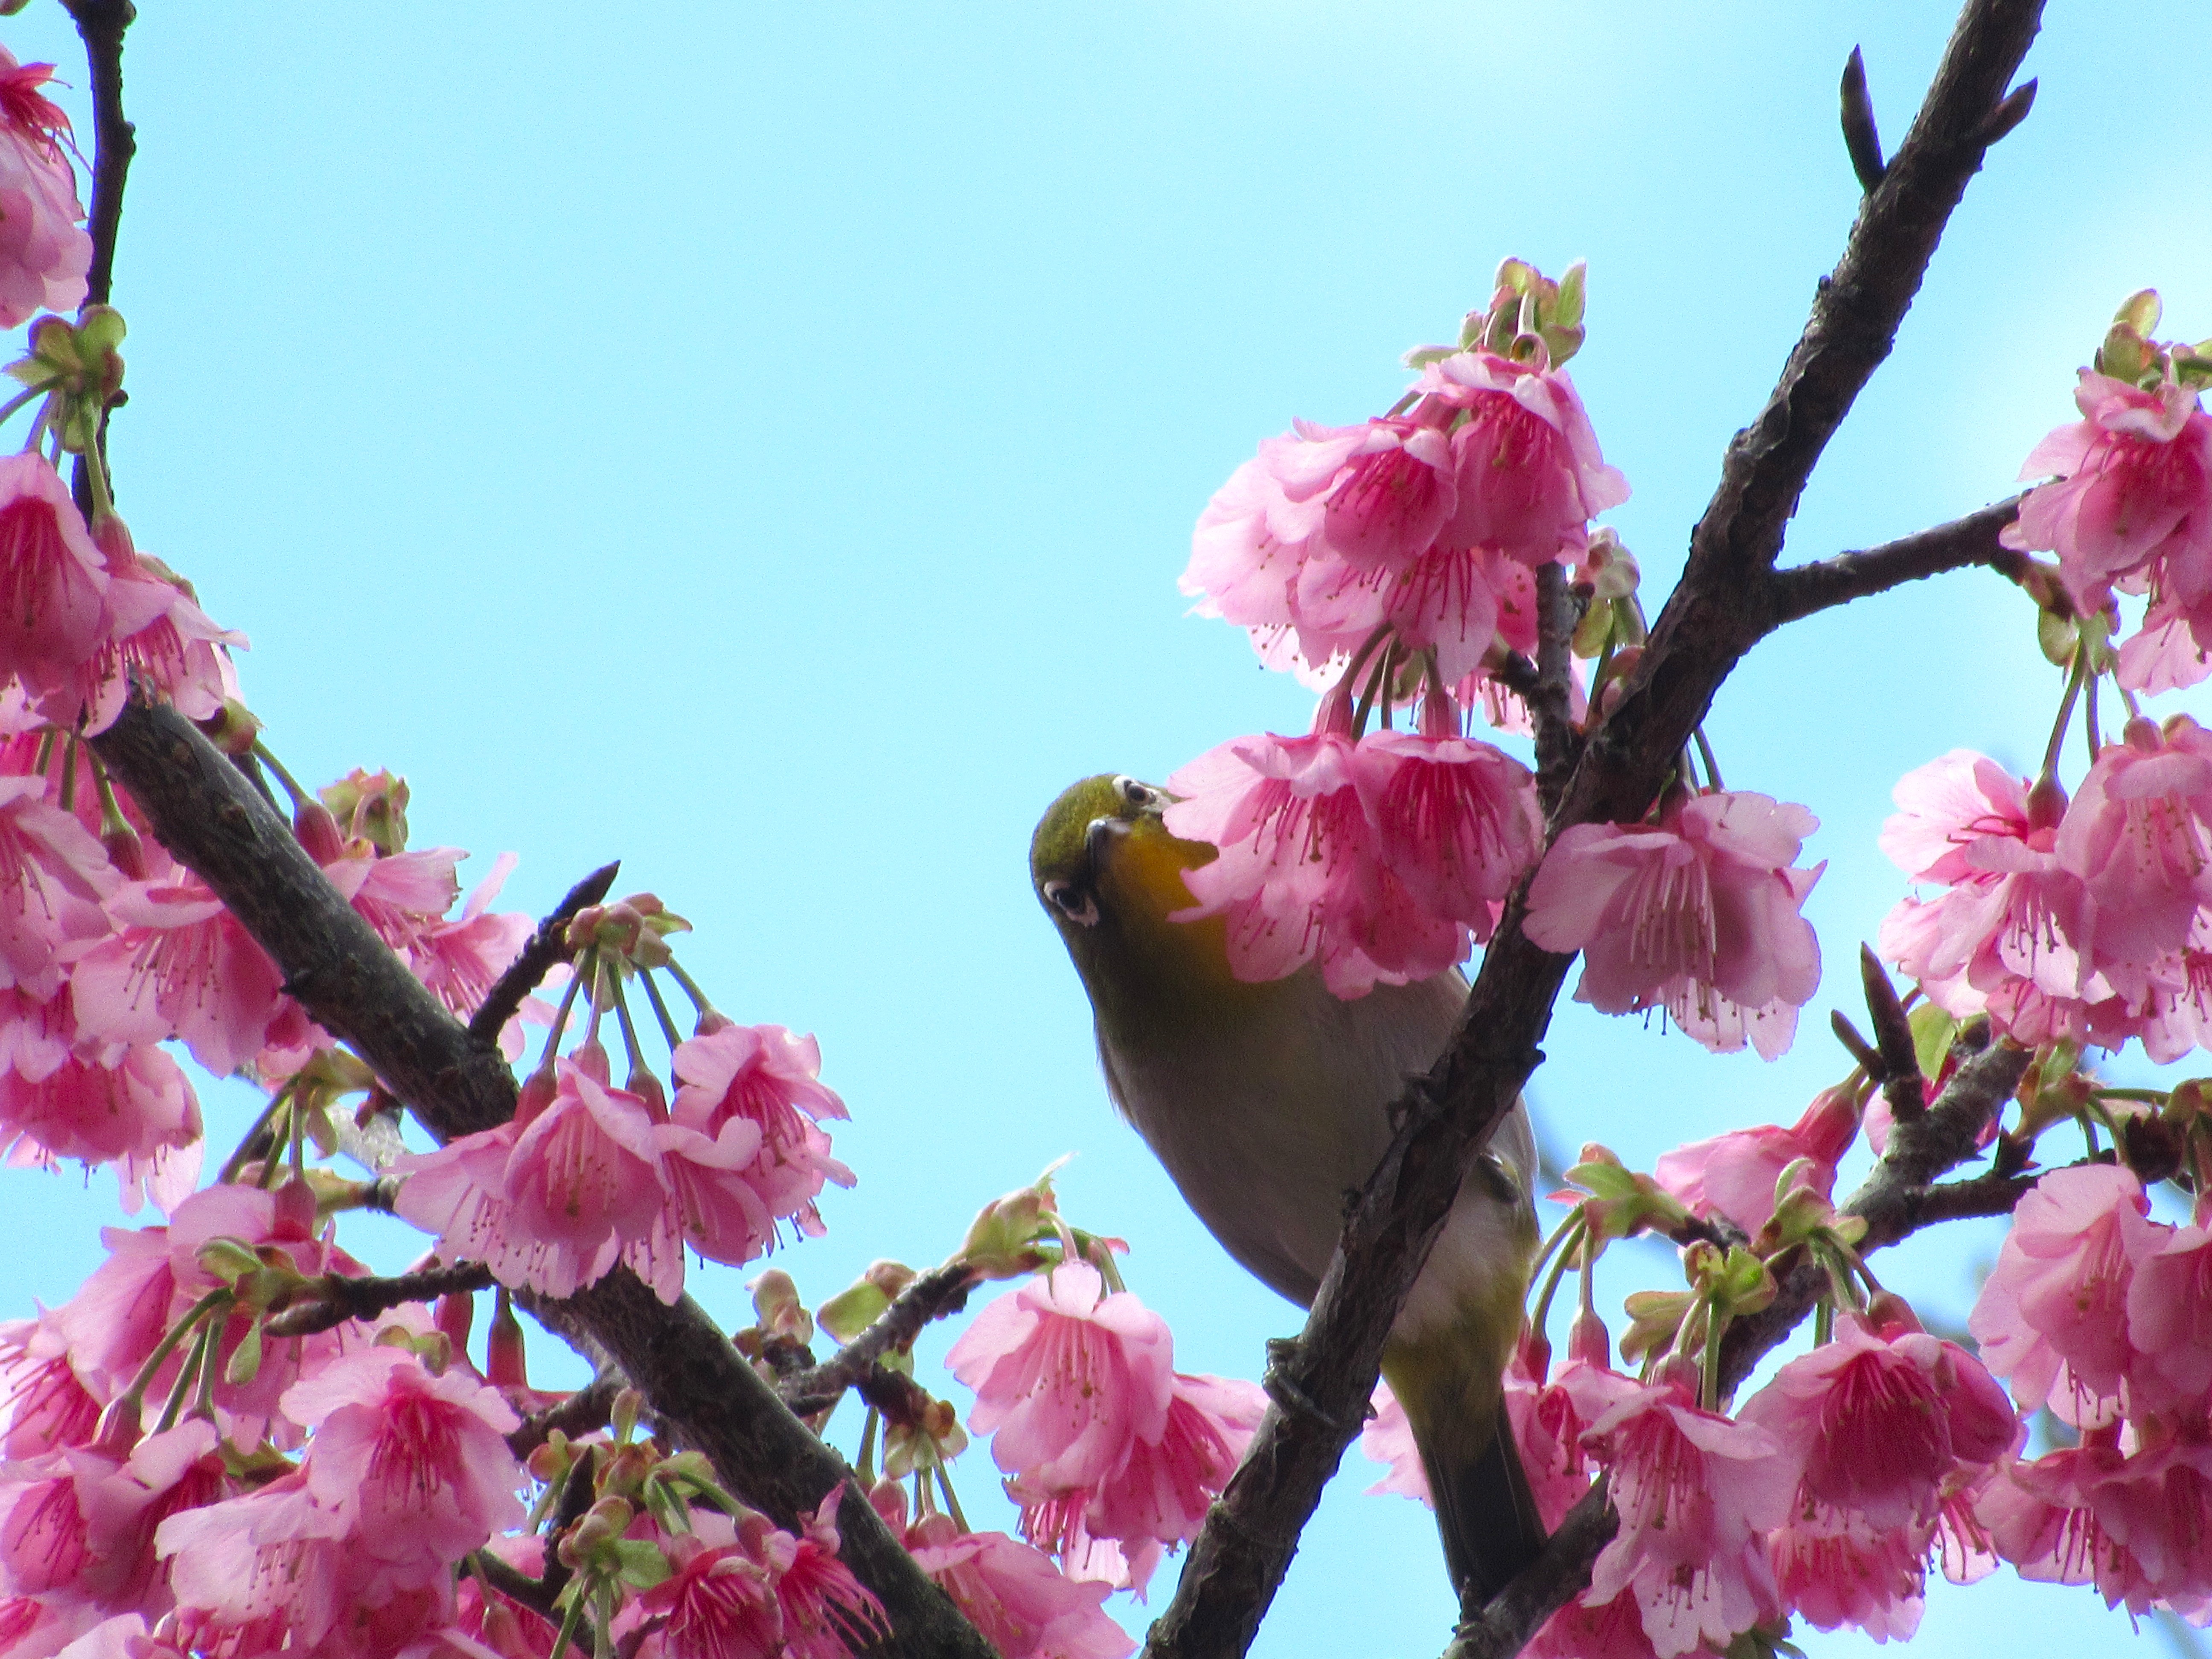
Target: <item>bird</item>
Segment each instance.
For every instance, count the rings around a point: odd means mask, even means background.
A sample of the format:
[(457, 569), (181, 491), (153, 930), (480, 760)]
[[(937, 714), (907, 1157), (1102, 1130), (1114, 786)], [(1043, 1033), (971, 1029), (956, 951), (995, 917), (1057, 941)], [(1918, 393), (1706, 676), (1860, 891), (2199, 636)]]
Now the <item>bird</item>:
[[(1224, 919), (1171, 920), (1194, 904), (1182, 874), (1218, 855), (1212, 845), (1176, 838), (1162, 817), (1173, 795), (1127, 775), (1098, 775), (1070, 786), (1045, 812), (1031, 838), (1031, 880), (1091, 999), (1106, 1089), (1209, 1231), (1237, 1263), (1289, 1301), (1310, 1308), (1334, 1253), (1346, 1212), (1393, 1138), (1389, 1109), (1411, 1074), (1426, 1072), (1449, 1041), (1468, 990), (1457, 969), (1344, 1001), (1328, 990), (1311, 962), (1284, 979), (1247, 983), (1231, 971)], [(1427, 1476), (1451, 1583), (1464, 1605), (1480, 1607), (1540, 1553), (1547, 1538), (1502, 1406), (1501, 1377), (1516, 1342), (1539, 1231), (1531, 1194), (1538, 1158), (1526, 1104), (1517, 1102), (1471, 1171), (1385, 1346), (1382, 1372), (1406, 1412)]]

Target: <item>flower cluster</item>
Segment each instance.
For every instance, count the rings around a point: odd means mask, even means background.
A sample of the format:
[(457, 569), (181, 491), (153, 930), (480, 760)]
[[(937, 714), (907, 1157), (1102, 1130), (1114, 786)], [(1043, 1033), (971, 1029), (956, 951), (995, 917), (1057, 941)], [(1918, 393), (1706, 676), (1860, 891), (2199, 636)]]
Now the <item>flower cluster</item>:
[(93, 252), (91, 239), (81, 225), (85, 214), (77, 199), (75, 178), (64, 147), (70, 127), (66, 116), (40, 89), (53, 77), (52, 64), (22, 64), (0, 46), (0, 327), (15, 328), (41, 309), (69, 312), (82, 302)]
[(1143, 1589), (1164, 1550), (1193, 1539), (1256, 1427), (1266, 1402), (1254, 1385), (1173, 1370), (1171, 1335), (1164, 1322), (1124, 1290), (1108, 1291), (1098, 1269), (1081, 1261), (1067, 1261), (984, 1309), (949, 1352), (947, 1366), (978, 1395), (969, 1425), (993, 1435), (992, 1449), (1031, 1544), (1058, 1556), (1072, 1576)]
[(2212, 736), (2185, 714), (2164, 722), (2131, 719), (2120, 742), (2105, 744), (2071, 799), (2049, 773), (2031, 785), (1976, 753), (1956, 750), (1905, 775), (1894, 792), (1900, 811), (1885, 828), (1882, 848), (1914, 880), (1941, 890), (1933, 897), (1901, 900), (1881, 928), (1880, 950), (1918, 979), (1928, 998), (1958, 1018), (1984, 1012), (2006, 1033), (2029, 1045), (2065, 1040), (2113, 1048), (2134, 1037), (2160, 1062), (2178, 1059), (2212, 1035)]

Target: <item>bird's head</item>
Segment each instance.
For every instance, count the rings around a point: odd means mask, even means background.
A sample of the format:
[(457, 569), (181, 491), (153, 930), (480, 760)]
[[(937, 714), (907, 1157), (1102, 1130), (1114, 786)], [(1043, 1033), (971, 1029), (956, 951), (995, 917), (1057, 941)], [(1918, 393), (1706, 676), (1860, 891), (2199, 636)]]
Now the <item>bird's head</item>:
[(1218, 917), (1181, 923), (1168, 917), (1195, 904), (1183, 874), (1218, 856), (1212, 845), (1179, 839), (1166, 828), (1162, 813), (1174, 799), (1163, 789), (1123, 775), (1100, 775), (1071, 786), (1046, 811), (1031, 838), (1030, 863), (1033, 888), (1058, 928), (1103, 1022), (1141, 1019), (1151, 1024), (1218, 1016), (1224, 1000), (1240, 1000), (1258, 989), (1235, 980), (1227, 961), (1224, 924)]

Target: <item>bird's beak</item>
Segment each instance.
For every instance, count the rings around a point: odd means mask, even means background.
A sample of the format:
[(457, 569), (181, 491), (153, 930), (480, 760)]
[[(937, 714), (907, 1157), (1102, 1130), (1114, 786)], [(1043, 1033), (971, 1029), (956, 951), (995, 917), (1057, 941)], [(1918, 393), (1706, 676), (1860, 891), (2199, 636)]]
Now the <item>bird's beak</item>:
[(1102, 868), (1102, 862), (1106, 843), (1109, 838), (1127, 834), (1131, 827), (1129, 821), (1117, 817), (1103, 816), (1091, 820), (1085, 833), (1086, 886), (1096, 891)]

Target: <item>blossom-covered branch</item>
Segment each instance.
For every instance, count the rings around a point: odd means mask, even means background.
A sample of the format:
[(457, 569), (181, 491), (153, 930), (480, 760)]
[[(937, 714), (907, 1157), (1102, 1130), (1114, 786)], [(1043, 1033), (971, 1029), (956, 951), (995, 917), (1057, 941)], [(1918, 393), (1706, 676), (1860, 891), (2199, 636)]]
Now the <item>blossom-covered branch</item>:
[[(1665, 607), (1616, 708), (1604, 717), (1574, 769), (1553, 826), (1638, 821), (1654, 800), (1722, 681), (1749, 647), (1778, 623), (1772, 568), (1799, 496), (1827, 441), (1888, 351), (1944, 227), (2002, 122), (1999, 109), (2040, 21), (2037, 0), (1969, 0), (1911, 130), (1864, 207), (1762, 414), (1730, 444), (1720, 486), (1695, 532), (1682, 580)], [(1362, 1420), (1387, 1334), (1443, 1223), (1462, 1179), (1531, 1071), (1570, 957), (1537, 947), (1522, 931), (1526, 904), (1516, 895), (1490, 945), (1450, 1049), (1401, 1100), (1401, 1129), (1355, 1206), (1304, 1332), (1278, 1368), (1280, 1387), (1244, 1461), (1191, 1553), (1176, 1596), (1149, 1638), (1153, 1656), (1238, 1654), (1248, 1646), (1327, 1480)]]
[[(355, 1048), (441, 1141), (490, 1127), (514, 1115), (517, 1085), (496, 1048), (472, 1040), (330, 884), (281, 817), (191, 724), (170, 709), (133, 702), (94, 745), (144, 811), (158, 838), (212, 889), (284, 972), (287, 989), (318, 1022)], [(923, 1574), (853, 1485), (844, 1460), (806, 1430), (689, 1297), (667, 1306), (628, 1269), (618, 1268), (569, 1299), (518, 1297), (537, 1316), (589, 1355), (610, 1354), (680, 1439), (704, 1452), (722, 1480), (781, 1523), (801, 1528), (829, 1493), (843, 1489), (836, 1514), (846, 1562), (880, 1601), (912, 1652), (984, 1656), (987, 1644)]]

